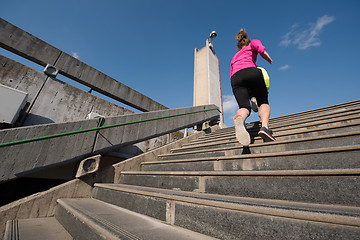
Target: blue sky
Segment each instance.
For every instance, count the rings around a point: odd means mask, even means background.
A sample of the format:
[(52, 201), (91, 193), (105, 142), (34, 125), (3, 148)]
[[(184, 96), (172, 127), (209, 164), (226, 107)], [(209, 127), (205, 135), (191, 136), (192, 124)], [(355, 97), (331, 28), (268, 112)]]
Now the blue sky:
[[(233, 126), (232, 119), (237, 107), (232, 94), (229, 77), (229, 66), (231, 59), (237, 50), (235, 36), (240, 28), (246, 28), (250, 39), (260, 39), (274, 61), (272, 66), (259, 57), (257, 64), (266, 68), (270, 76), (270, 92), (269, 99), (273, 117), (284, 115), (359, 99), (360, 81), (359, 69), (360, 17), (360, 0), (328, 1), (306, 1), (217, 1), (185, 0), (181, 1), (161, 0), (116, 0), (97, 1), (89, 0), (54, 1), (2, 0), (0, 11), (0, 17), (36, 36), (136, 90), (171, 108), (176, 108), (192, 106), (193, 102), (194, 50), (202, 48), (211, 31), (216, 30), (218, 35), (213, 41), (215, 50), (220, 62), (222, 86), (224, 101), (225, 123), (229, 126)], [(258, 121), (257, 114), (252, 114), (248, 121)], [(4, 50), (0, 49), (0, 54), (11, 56)]]

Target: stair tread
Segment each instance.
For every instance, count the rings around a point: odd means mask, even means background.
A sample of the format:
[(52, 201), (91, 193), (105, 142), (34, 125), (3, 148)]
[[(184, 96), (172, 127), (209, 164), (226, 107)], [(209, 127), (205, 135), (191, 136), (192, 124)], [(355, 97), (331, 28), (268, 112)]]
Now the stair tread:
[(323, 114), (315, 115), (311, 115), (304, 117), (286, 120), (275, 122), (270, 119), (270, 125), (275, 125), (278, 127), (283, 127), (287, 125), (289, 125), (289, 123), (296, 125), (307, 124), (312, 124), (315, 122), (321, 122), (326, 121), (324, 122), (330, 121), (330, 122), (335, 118), (344, 118), (344, 119), (348, 118), (350, 114), (353, 115), (358, 115), (360, 111), (359, 112), (359, 108), (355, 108), (357, 109), (346, 110), (344, 111), (340, 111), (334, 114), (325, 113)]
[[(19, 239), (36, 240), (41, 239), (64, 240), (70, 240), (74, 239), (71, 236), (55, 218), (56, 217), (49, 217), (47, 218), (38, 218), (26, 219), (12, 220), (13, 224), (14, 224), (16, 229), (12, 228), (14, 232), (15, 230), (17, 235), (18, 233), (19, 238), (14, 238), (6, 237), (3, 239)], [(6, 233), (9, 234), (15, 234), (13, 233)]]
[[(310, 142), (314, 140), (330, 139), (331, 138), (344, 137), (356, 135), (360, 135), (360, 131), (355, 131), (351, 132), (341, 133), (336, 134), (332, 134), (321, 136), (310, 137), (295, 139), (286, 140), (282, 140), (271, 142), (258, 143), (250, 144), (249, 148), (254, 147), (261, 146), (274, 145), (291, 143), (300, 142)], [(224, 147), (211, 149), (199, 150), (198, 149), (197, 153), (211, 152), (218, 151), (223, 151), (243, 148), (243, 147), (239, 145), (240, 146)], [(192, 151), (188, 151), (190, 152), (180, 152), (176, 153), (162, 154), (157, 157), (184, 155), (189, 153), (193, 154), (194, 152)]]
[[(184, 146), (180, 148), (174, 148), (173, 150), (192, 148), (193, 147), (210, 146), (219, 144), (224, 143), (230, 143), (237, 142), (235, 139), (235, 132), (233, 132), (233, 133), (222, 136), (216, 137), (218, 138), (205, 139), (201, 141), (194, 141), (190, 143), (186, 144), (184, 144)], [(308, 133), (327, 130), (334, 129), (346, 128), (347, 127), (356, 126), (360, 124), (360, 119), (359, 122), (353, 123), (349, 123), (341, 125), (335, 126), (326, 126), (318, 128), (308, 129), (300, 129), (286, 130), (274, 133), (274, 137), (278, 138), (279, 137), (289, 136), (291, 135)], [(256, 136), (255, 135), (255, 139), (260, 139), (260, 137)]]
[(343, 175), (360, 175), (360, 168), (353, 168), (351, 169), (322, 169), (300, 170), (272, 170), (254, 171), (248, 170), (250, 171), (150, 171), (144, 172), (146, 171), (124, 171), (120, 174), (129, 175), (163, 175), (186, 176), (321, 176), (338, 175), (336, 176)]
[(173, 226), (147, 216), (133, 212), (123, 208), (97, 200), (95, 199), (86, 198), (82, 199), (59, 199), (58, 203), (68, 210), (75, 214), (85, 222), (100, 231), (102, 235), (108, 236), (112, 240), (114, 236), (122, 239), (122, 237), (133, 239), (213, 239), (213, 238), (175, 226)]
[(351, 109), (358, 106), (360, 102), (360, 100), (356, 100), (354, 101), (348, 102), (330, 106), (314, 109), (295, 113), (277, 117), (271, 118), (274, 120), (278, 121), (282, 121), (289, 118), (294, 118), (300, 115), (300, 116), (307, 115), (313, 115), (314, 113), (325, 112), (328, 114), (330, 113), (342, 111), (346, 110)]
[(345, 103), (345, 104), (341, 106), (339, 105), (335, 105), (323, 108), (319, 108), (302, 112), (295, 113), (271, 118), (274, 122), (286, 121), (294, 119), (312, 116), (325, 115), (344, 112), (353, 110), (357, 110), (359, 107), (359, 100), (356, 101), (358, 102), (353, 102)]
[(168, 160), (156, 161), (152, 161), (142, 162), (141, 165), (161, 164), (170, 163), (174, 163), (202, 161), (211, 161), (226, 160), (247, 159), (256, 158), (271, 157), (286, 156), (295, 155), (312, 154), (321, 153), (336, 152), (353, 151), (360, 150), (360, 145), (352, 145), (348, 146), (342, 146), (336, 147), (320, 148), (290, 151), (280, 152), (259, 153), (255, 154), (246, 154), (226, 156), (208, 157), (204, 158), (190, 157), (186, 159)]
[(279, 200), (242, 197), (229, 196), (203, 193), (190, 192), (166, 189), (155, 188), (122, 184), (95, 184), (95, 187), (106, 188), (118, 191), (123, 191), (131, 193), (154, 197), (166, 198), (164, 199), (179, 201), (215, 207), (230, 209), (238, 211), (245, 211), (262, 214), (276, 216), (306, 220), (348, 225), (360, 227), (360, 208), (347, 206), (338, 205), (320, 204)]

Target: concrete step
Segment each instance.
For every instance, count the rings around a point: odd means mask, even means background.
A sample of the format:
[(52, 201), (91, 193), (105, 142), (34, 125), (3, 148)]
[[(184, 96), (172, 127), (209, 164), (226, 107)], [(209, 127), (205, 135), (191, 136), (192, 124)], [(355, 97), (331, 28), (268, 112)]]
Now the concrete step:
[(166, 171), (148, 172), (122, 172), (120, 183), (124, 184), (167, 189), (174, 189), (184, 191), (196, 192), (244, 197), (272, 199), (293, 201), (324, 204), (336, 204), (360, 207), (360, 168), (355, 169), (337, 169), (315, 170), (288, 170), (266, 171), (183, 171), (170, 172)]
[[(287, 121), (275, 124), (274, 123), (274, 127), (278, 130), (279, 129), (283, 130), (284, 129), (294, 128), (295, 125), (298, 128), (303, 127), (314, 126), (328, 122), (330, 123), (328, 124), (333, 124), (333, 122), (338, 122), (340, 125), (342, 122), (346, 122), (350, 120), (359, 119), (360, 114), (360, 110), (356, 110), (358, 111), (353, 111), (349, 112), (349, 111), (339, 114), (327, 115), (320, 117), (312, 117), (310, 116), (307, 120), (301, 119), (296, 121), (288, 122)], [(272, 123), (270, 123), (270, 127), (272, 128)]]
[[(308, 112), (310, 113), (305, 112), (292, 115), (287, 115), (279, 117), (271, 118), (270, 119), (270, 125), (277, 125), (286, 123), (291, 124), (295, 124), (295, 123), (300, 121), (304, 122), (311, 121), (314, 119), (323, 118), (336, 117), (357, 114), (360, 109), (360, 104), (358, 104), (350, 107), (344, 108), (334, 109), (331, 111), (321, 111), (316, 109), (311, 111)], [(251, 128), (260, 126), (261, 122), (254, 122), (246, 124)]]
[(337, 112), (351, 109), (356, 108), (360, 105), (360, 100), (356, 100), (356, 101), (349, 102), (330, 106), (301, 112), (286, 115), (272, 118), (273, 122), (282, 121), (286, 121), (303, 116), (313, 116), (320, 113), (332, 114)]
[[(340, 126), (346, 124), (358, 123), (360, 118), (360, 112), (355, 115), (349, 115), (336, 118), (332, 118), (307, 122), (300, 123), (296, 125), (292, 125), (290, 124), (286, 125), (276, 126), (271, 125), (271, 129), (273, 130), (275, 135), (281, 132), (285, 131), (300, 130), (304, 130), (320, 128), (334, 126)], [(226, 133), (217, 133), (217, 131), (213, 133), (208, 134), (188, 144), (193, 144), (200, 143), (219, 138), (233, 136), (235, 133), (234, 127), (230, 127)], [(259, 127), (249, 127), (248, 125), (247, 129), (251, 136), (257, 136), (257, 132), (259, 131)]]
[[(327, 121), (331, 122), (332, 121), (340, 121), (338, 120), (346, 121), (348, 117), (348, 119), (353, 119), (357, 117), (358, 118), (360, 111), (360, 105), (359, 108), (348, 110), (346, 110), (331, 114), (325, 114), (318, 116), (314, 116), (310, 115), (310, 116), (296, 118), (291, 120), (287, 120), (274, 122), (270, 118), (270, 126), (273, 128), (278, 128), (288, 126), (295, 126), (303, 124), (307, 124), (316, 125), (320, 120), (320, 122)], [(255, 122), (253, 123), (249, 123), (246, 125), (250, 128), (256, 128), (261, 127), (261, 123), (259, 122)]]
[(305, 122), (315, 118), (315, 119), (322, 118), (326, 119), (332, 116), (334, 117), (338, 117), (348, 115), (353, 115), (357, 113), (360, 109), (360, 105), (356, 105), (358, 106), (353, 106), (352, 108), (348, 108), (338, 109), (334, 111), (330, 112), (315, 112), (312, 114), (303, 114), (295, 116), (289, 117), (291, 116), (285, 116), (280, 119), (272, 118), (270, 120), (270, 124), (274, 124), (274, 125), (286, 123), (294, 123), (300, 121), (301, 121)]
[[(309, 129), (295, 129), (284, 131), (275, 132), (274, 135), (278, 141), (284, 140), (299, 139), (309, 137), (324, 136), (330, 134), (334, 134), (343, 133), (347, 132), (360, 131), (360, 118), (357, 121), (340, 125), (331, 126), (327, 126)], [(231, 144), (231, 146), (235, 146), (239, 145), (234, 133), (227, 136), (215, 138), (201, 141), (192, 142), (188, 144), (184, 144), (181, 148), (175, 148), (171, 151), (174, 153), (179, 152), (192, 151), (197, 151), (199, 148), (208, 147), (218, 148), (226, 146), (227, 144)], [(263, 141), (259, 136), (253, 137), (252, 135), (252, 143), (262, 143)]]
[(76, 239), (82, 239), (86, 240), (91, 239), (213, 239), (213, 238), (182, 228), (170, 225), (150, 217), (110, 204), (94, 199), (86, 198), (81, 199), (59, 199), (55, 215), (58, 220), (71, 235)]
[(159, 155), (158, 158), (160, 161), (169, 160), (177, 160), (189, 158), (200, 158), (217, 157), (238, 155), (245, 154), (250, 154), (268, 153), (292, 151), (311, 149), (334, 147), (335, 146), (348, 146), (360, 144), (360, 131), (355, 131), (353, 132), (335, 134), (331, 134), (323, 136), (310, 137), (299, 139), (285, 140), (273, 142), (251, 144), (249, 147), (243, 147), (236, 143), (230, 142), (226, 143), (222, 146), (215, 148), (212, 146), (198, 148), (194, 151), (186, 151), (189, 149), (178, 149), (176, 153)]
[(62, 240), (72, 240), (72, 237), (53, 216), (48, 218), (21, 219), (7, 221), (4, 240), (37, 240), (41, 239)]
[(163, 189), (117, 184), (95, 184), (93, 197), (124, 208), (159, 219), (170, 218), (175, 225), (221, 239), (356, 239), (360, 233), (360, 208), (336, 205), (312, 204), (297, 202), (227, 196)]
[(354, 146), (338, 147), (334, 147), (319, 149), (302, 150), (294, 151), (290, 151), (275, 153), (249, 154), (219, 157), (197, 158), (188, 158), (180, 160), (159, 161), (149, 162), (143, 162), (141, 169), (143, 171), (244, 171), (253, 170), (257, 171), (270, 170), (299, 170), (322, 169), (337, 169), (360, 168), (360, 145), (352, 145)]

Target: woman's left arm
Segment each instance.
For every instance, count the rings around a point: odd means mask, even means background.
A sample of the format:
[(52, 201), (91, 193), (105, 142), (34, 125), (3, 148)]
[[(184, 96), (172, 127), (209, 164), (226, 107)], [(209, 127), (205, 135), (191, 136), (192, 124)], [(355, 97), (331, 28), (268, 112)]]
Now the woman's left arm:
[(265, 51), (262, 53), (260, 53), (261, 57), (263, 58), (271, 64), (272, 64), (273, 61), (272, 60), (268, 53)]

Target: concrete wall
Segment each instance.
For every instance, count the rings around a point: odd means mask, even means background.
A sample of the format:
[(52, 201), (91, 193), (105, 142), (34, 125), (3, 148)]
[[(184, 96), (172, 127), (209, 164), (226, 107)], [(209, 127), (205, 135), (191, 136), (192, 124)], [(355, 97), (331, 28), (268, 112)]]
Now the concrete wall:
[(74, 121), (85, 120), (90, 112), (98, 113), (107, 117), (116, 116), (133, 113), (134, 112), (100, 98), (82, 90), (65, 83), (59, 80), (47, 77), (44, 73), (40, 72), (0, 55), (0, 84), (28, 93), (28, 107), (23, 113), (23, 122), (21, 125), (26, 126), (50, 123), (57, 123)]

